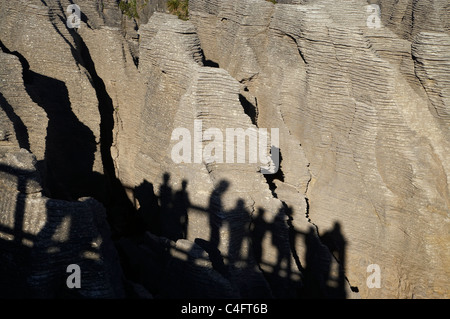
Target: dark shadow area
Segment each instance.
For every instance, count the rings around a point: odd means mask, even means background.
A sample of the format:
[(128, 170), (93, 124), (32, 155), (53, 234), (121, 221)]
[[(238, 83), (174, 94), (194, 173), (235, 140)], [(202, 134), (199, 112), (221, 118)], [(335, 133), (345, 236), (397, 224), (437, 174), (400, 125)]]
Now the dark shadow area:
[(153, 184), (145, 180), (141, 184), (134, 189), (134, 196), (136, 200), (135, 206), (137, 209), (138, 221), (142, 226), (144, 231), (149, 231), (157, 236), (161, 235), (160, 221), (161, 213), (161, 209), (158, 203), (158, 198), (155, 194)]
[[(147, 212), (148, 217), (145, 219), (151, 219), (155, 221), (156, 225), (149, 225), (148, 230), (153, 229), (155, 230), (154, 234), (158, 234), (169, 239), (174, 241), (187, 238), (188, 222), (188, 208), (190, 205), (189, 197), (186, 190), (187, 186), (187, 181), (183, 180), (181, 184), (181, 189), (175, 192), (174, 192), (169, 184), (170, 182), (170, 175), (166, 173), (163, 176), (163, 182), (160, 186), (159, 191), (159, 207), (158, 204), (158, 199), (153, 192), (153, 186), (151, 186), (151, 190), (148, 189), (152, 203), (157, 207)], [(145, 185), (149, 183), (144, 180)]]
[[(0, 224), (0, 232), (3, 236), (0, 240), (0, 298), (12, 299), (23, 298), (41, 299), (92, 298), (113, 297), (115, 289), (107, 277), (112, 265), (106, 265), (105, 262), (89, 256), (94, 256), (105, 250), (103, 241), (97, 246), (91, 245), (99, 235), (108, 235), (98, 228), (93, 206), (84, 203), (92, 214), (85, 214), (78, 205), (79, 214), (73, 214), (74, 207), (67, 201), (47, 200), (45, 211), (41, 211), (32, 217), (41, 216), (45, 223), (37, 234), (32, 234), (25, 231), (25, 203), (30, 189), (36, 187), (40, 181), (38, 172), (34, 170), (25, 170), (0, 164), (0, 174), (3, 179), (17, 180), (17, 195), (14, 216), (14, 225), (12, 229)], [(65, 282), (68, 277), (67, 268), (71, 264), (79, 265), (81, 270), (82, 286), (78, 289), (70, 289)], [(67, 233), (63, 238), (59, 237), (62, 233)], [(5, 236), (9, 236), (12, 240), (6, 240)], [(28, 214), (32, 214), (29, 207)], [(2, 191), (3, 195), (9, 192)], [(9, 190), (14, 193), (14, 189)]]
[(330, 278), (333, 283), (328, 285), (328, 294), (331, 298), (335, 298), (340, 299), (346, 298), (346, 292), (344, 288), (346, 283), (345, 270), (346, 259), (345, 257), (346, 241), (342, 234), (341, 227), (339, 222), (334, 222), (333, 229), (326, 232), (320, 237), (323, 244), (327, 247), (338, 264), (337, 274), (334, 274), (333, 278)]
[(205, 55), (205, 51), (204, 53), (203, 49), (200, 49), (202, 54), (202, 62), (204, 66), (207, 66), (213, 68), (220, 68), (219, 63), (216, 62), (212, 60), (206, 59)]
[(0, 41), (0, 49), (5, 53), (10, 54), (16, 56), (19, 60), (22, 66), (22, 73), (23, 79), (25, 84), (29, 84), (32, 80), (32, 76), (29, 71), (30, 70), (30, 66), (28, 62), (23, 55), (16, 51), (11, 51), (5, 46), (1, 40)]
[[(193, 276), (208, 269), (197, 266), (201, 260), (211, 262), (213, 268), (223, 279), (237, 286), (239, 298), (254, 298), (259, 293), (258, 297), (268, 298), (346, 298), (344, 269), (345, 263), (345, 241), (338, 227), (324, 235), (324, 245), (313, 226), (307, 234), (297, 230), (292, 223), (293, 209), (285, 205), (277, 212), (269, 212), (260, 206), (251, 214), (243, 199), (237, 200), (235, 207), (227, 212), (223, 207), (223, 196), (229, 189), (229, 182), (223, 180), (218, 182), (210, 196), (208, 207), (195, 206), (190, 202), (187, 190), (187, 181), (182, 181), (180, 189), (173, 189), (170, 174), (164, 173), (158, 196), (155, 195), (153, 186), (145, 180), (138, 188), (137, 196), (140, 206), (139, 211), (149, 215), (140, 217), (148, 221), (146, 229), (153, 239), (149, 241), (148, 235), (138, 236), (131, 240), (125, 239), (118, 244), (126, 277), (132, 281), (141, 284), (156, 298), (170, 298), (183, 296), (179, 289), (188, 291), (203, 298), (210, 298), (195, 289), (200, 289), (201, 283), (195, 284), (189, 280), (191, 287), (186, 287), (184, 279), (179, 278), (177, 274), (166, 274), (174, 278), (170, 280), (172, 289), (163, 286), (162, 279), (157, 277), (174, 263), (183, 269), (183, 276)], [(175, 241), (187, 238), (188, 218), (188, 211), (194, 211), (204, 214), (208, 217), (208, 226), (205, 230), (205, 238), (196, 238), (192, 244), (198, 246), (187, 250), (175, 247)], [(331, 252), (336, 252), (340, 256), (339, 263), (341, 277), (337, 278), (331, 271)], [(262, 289), (257, 292), (250, 282), (261, 280), (261, 273), (271, 289), (271, 297)], [(304, 259), (307, 263), (303, 266), (295, 246), (300, 242), (304, 242), (306, 249)], [(274, 263), (268, 263), (263, 257), (269, 249), (275, 257)], [(208, 257), (195, 257), (191, 250), (201, 249)], [(176, 249), (176, 256), (184, 256), (179, 260), (167, 251)], [(147, 265), (152, 271), (144, 271), (143, 264)], [(270, 236), (270, 243), (265, 239)], [(156, 233), (163, 229), (161, 235)]]
[(265, 178), (274, 197), (276, 198), (277, 196), (275, 190), (277, 185), (273, 182), (276, 180), (280, 180), (278, 181), (284, 182), (284, 174), (282, 170), (282, 162), (283, 158), (280, 149), (274, 146), (272, 146), (271, 152), (278, 152), (279, 156), (278, 171), (274, 174), (265, 174), (263, 175)]
[[(25, 87), (30, 97), (46, 112), (48, 119), (45, 158), (39, 165), (43, 179), (44, 193), (49, 197), (71, 201), (88, 196), (96, 198), (105, 206), (108, 220), (124, 274), (123, 282), (130, 296), (138, 295), (136, 285), (150, 292), (154, 298), (195, 297), (209, 298), (214, 297), (345, 298), (345, 243), (339, 225), (319, 238), (313, 227), (306, 234), (296, 230), (292, 223), (292, 208), (285, 206), (276, 213), (260, 207), (249, 208), (243, 199), (239, 199), (231, 210), (224, 209), (223, 198), (231, 184), (225, 180), (219, 181), (210, 195), (208, 207), (197, 207), (190, 202), (186, 181), (181, 181), (180, 189), (173, 189), (170, 182), (171, 174), (165, 173), (156, 197), (153, 184), (145, 180), (134, 189), (135, 205), (128, 199), (124, 188), (117, 176), (110, 150), (113, 144), (114, 106), (102, 78), (98, 75), (88, 47), (76, 30), (67, 29), (72, 41), (67, 39), (56, 23), (52, 21), (53, 26), (69, 47), (75, 60), (87, 70), (96, 93), (100, 118), (100, 150), (104, 174), (92, 172), (97, 146), (93, 132), (77, 118), (72, 109), (67, 86), (65, 82), (33, 72), (25, 58), (19, 52), (11, 52), (0, 43), (4, 51), (17, 56), (22, 64)], [(101, 289), (103, 279), (98, 276), (101, 267), (91, 259), (80, 256), (85, 253), (98, 253), (101, 249), (91, 247), (92, 235), (83, 231), (87, 226), (67, 208), (55, 206), (51, 201), (46, 208), (47, 218), (38, 234), (32, 235), (23, 232), (27, 183), (36, 177), (30, 171), (20, 171), (0, 164), (0, 172), (17, 177), (19, 191), (15, 199), (14, 224), (11, 228), (0, 224), (0, 232), (11, 236), (12, 240), (0, 239), (0, 297), (41, 297), (78, 298), (79, 294), (65, 285), (67, 263), (60, 260), (83, 263), (93, 273), (82, 274), (94, 282), (99, 279)], [(2, 108), (13, 123), (20, 145), (29, 148), (29, 138), (24, 124), (4, 98), (0, 96)], [(196, 221), (188, 216), (193, 209), (208, 218), (204, 230), (205, 238), (195, 238), (193, 243), (187, 241), (189, 225)], [(240, 100), (247, 114), (256, 125), (257, 107), (240, 94)], [(306, 265), (302, 265), (294, 246), (303, 238), (306, 249)], [(340, 264), (339, 276), (330, 278), (331, 261), (329, 251), (333, 254)], [(280, 167), (277, 174), (265, 175), (271, 191), (275, 189), (274, 179), (285, 181)], [(67, 238), (55, 241), (54, 237), (59, 227), (68, 227)], [(219, 67), (214, 61), (204, 60), (204, 66)], [(267, 262), (266, 253), (275, 255), (274, 262)], [(33, 247), (25, 245), (24, 241), (31, 241)], [(67, 219), (71, 219), (69, 226), (64, 226)], [(49, 268), (54, 269), (54, 273), (48, 273)], [(59, 17), (65, 26), (64, 17)]]
[(20, 258), (27, 249), (22, 243), (23, 239), (28, 239), (23, 232), (25, 205), (25, 197), (22, 192), (26, 192), (27, 184), (29, 180), (39, 181), (39, 178), (35, 172), (11, 167), (0, 163), (0, 173), (6, 173), (6, 176), (2, 174), (4, 178), (16, 178), (17, 182), (17, 193), (15, 202), (14, 221), (13, 230), (3, 226), (0, 226), (0, 231), (8, 233), (14, 236), (11, 243), (15, 248), (9, 252), (15, 255), (9, 260), (15, 263), (21, 262)]
[(220, 230), (223, 224), (224, 215), (223, 214), (222, 196), (229, 186), (229, 182), (225, 181), (221, 181), (211, 194), (209, 202), (209, 206), (207, 210), (209, 219), (210, 233), (210, 237), (209, 235), (211, 245), (216, 249), (218, 249), (220, 242)]
[(228, 231), (234, 235), (230, 237), (228, 245), (228, 260), (230, 265), (232, 266), (236, 263), (242, 261), (246, 262), (249, 257), (242, 254), (242, 247), (245, 241), (249, 237), (250, 221), (251, 223), (250, 213), (245, 206), (245, 201), (241, 199), (238, 199), (235, 208), (229, 212), (227, 215)]
[(204, 66), (209, 67), (218, 68), (220, 67), (218, 63), (214, 61), (205, 58), (205, 56), (204, 52), (201, 48), (202, 58), (202, 62)]
[[(45, 160), (37, 165), (42, 177), (45, 196), (57, 199), (74, 200), (80, 197), (88, 196), (101, 197), (97, 193), (100, 188), (93, 182), (96, 180), (92, 169), (96, 150), (95, 137), (90, 129), (78, 120), (71, 108), (68, 91), (64, 82), (33, 72), (28, 62), (23, 55), (16, 51), (12, 52), (1, 43), (2, 50), (18, 57), (22, 65), (25, 88), (30, 98), (46, 112), (48, 119), (45, 156)], [(14, 125), (20, 146), (29, 150), (29, 142), (26, 128), (20, 118), (16, 116), (12, 109), (5, 104), (6, 111)]]
[[(211, 194), (209, 207), (197, 207), (190, 202), (186, 181), (182, 181), (180, 188), (175, 190), (170, 186), (170, 175), (165, 173), (161, 187), (160, 196), (155, 195), (153, 185), (145, 180), (134, 192), (139, 203), (138, 222), (146, 221), (145, 226), (132, 236), (122, 236), (116, 243), (128, 296), (136, 296), (136, 285), (150, 293), (155, 298), (185, 298), (191, 296), (206, 298), (225, 296), (243, 298), (345, 298), (345, 241), (338, 223), (320, 238), (312, 226), (307, 234), (296, 230), (292, 224), (292, 208), (285, 205), (274, 215), (259, 206), (252, 215), (243, 199), (237, 200), (235, 207), (228, 211), (223, 208), (222, 198), (229, 189), (229, 182), (221, 180)], [(71, 261), (83, 265), (84, 269), (102, 271), (101, 265), (92, 260), (80, 257), (89, 252), (98, 253), (99, 249), (89, 245), (94, 240), (92, 232), (86, 231), (85, 219), (72, 215), (70, 211), (60, 206), (63, 202), (49, 201), (47, 205), (47, 220), (36, 236), (23, 232), (25, 193), (19, 193), (16, 202), (14, 230), (0, 225), (0, 233), (13, 235), (13, 241), (0, 240), (0, 247), (3, 252), (1, 266), (0, 282), (11, 293), (7, 297), (4, 288), (0, 289), (0, 296), (11, 298), (30, 297), (49, 298), (78, 298), (82, 297), (76, 290), (68, 289), (65, 281), (68, 275), (61, 260)], [(209, 216), (209, 239), (196, 238), (194, 243), (186, 241), (190, 246), (181, 245), (163, 236), (153, 234), (151, 230), (165, 230), (177, 236), (175, 240), (185, 240), (189, 208)], [(35, 172), (15, 169), (5, 165), (0, 165), (0, 172), (19, 177), (18, 190), (25, 191), (29, 182), (37, 178)], [(305, 257), (306, 265), (302, 265), (295, 250), (296, 241), (304, 239), (306, 250)], [(69, 219), (67, 239), (62, 241), (55, 241), (56, 230), (63, 225)], [(328, 252), (332, 252), (339, 263), (339, 276), (330, 272), (331, 258)], [(267, 250), (275, 254), (275, 263), (268, 263), (264, 257)], [(227, 235), (225, 244), (226, 251), (220, 251), (224, 231)], [(91, 280), (101, 288), (102, 279), (94, 276)], [(23, 239), (34, 243), (32, 248), (23, 245)], [(263, 289), (262, 277), (268, 285), (270, 291)], [(211, 262), (212, 268), (201, 266)], [(214, 289), (215, 285), (219, 285), (223, 291)], [(163, 218), (162, 214), (174, 215)], [(264, 240), (269, 235), (272, 241)], [(44, 260), (48, 263), (37, 262)], [(84, 273), (88, 277), (93, 275)]]
[[(34, 238), (23, 233), (22, 228), (24, 217), (24, 209), (25, 209), (23, 197), (19, 192), (16, 197), (16, 204), (14, 214), (14, 225), (12, 229), (0, 224), (0, 232), (4, 235), (12, 237), (12, 240), (0, 239), (0, 293), (0, 298), (17, 298), (28, 297), (27, 273), (31, 270), (30, 264), (30, 259), (31, 248), (22, 244), (22, 240), (31, 240)], [(0, 164), (0, 172), (6, 173), (11, 176), (23, 176), (18, 178), (18, 189), (25, 187), (26, 177), (30, 172), (26, 171), (22, 171)]]
[(163, 182), (159, 188), (160, 200), (160, 210), (161, 214), (160, 218), (161, 222), (160, 225), (161, 231), (161, 235), (167, 238), (172, 239), (172, 233), (174, 232), (174, 228), (177, 228), (176, 222), (176, 218), (174, 216), (172, 206), (173, 208), (173, 194), (172, 189), (169, 185), (170, 180), (170, 176), (167, 172), (163, 176)]
[(272, 226), (272, 243), (277, 253), (277, 260), (273, 270), (274, 275), (278, 275), (282, 268), (284, 268), (286, 272), (286, 277), (290, 277), (291, 265), (291, 250), (288, 244), (289, 242), (285, 240), (288, 236), (288, 228), (285, 222), (286, 215), (285, 214), (284, 208), (281, 208), (275, 217)]
[[(53, 201), (47, 201), (46, 210), (47, 215), (46, 222), (35, 238), (33, 249), (31, 249), (31, 267), (27, 282), (30, 289), (30, 294), (32, 298), (45, 299), (76, 299), (83, 298), (78, 289), (71, 289), (67, 286), (66, 279), (71, 274), (66, 272), (67, 266), (74, 263), (80, 267), (82, 277), (88, 273), (97, 270), (101, 271), (94, 260), (81, 257), (90, 253), (98, 253), (97, 249), (93, 248), (91, 244), (95, 239), (96, 234), (84, 230), (93, 226), (84, 224), (89, 220), (81, 218), (68, 209), (61, 209), (62, 204), (57, 204)], [(63, 241), (57, 241), (53, 240), (59, 227), (64, 227), (65, 222), (69, 224), (67, 238)], [(83, 282), (85, 288), (96, 282), (91, 279)], [(97, 284), (102, 285), (101, 280)]]
[(187, 239), (188, 225), (188, 209), (190, 205), (189, 195), (186, 190), (187, 186), (187, 180), (182, 181), (181, 189), (177, 191), (174, 195), (173, 213), (176, 223), (176, 227), (174, 233), (174, 238), (179, 239)]
[(100, 116), (100, 150), (106, 183), (106, 190), (107, 196), (103, 203), (107, 209), (108, 219), (112, 228), (114, 238), (118, 238), (121, 236), (128, 236), (138, 232), (141, 228), (137, 222), (137, 214), (133, 205), (126, 195), (125, 189), (120, 181), (116, 176), (114, 162), (111, 155), (111, 147), (113, 143), (114, 115), (114, 107), (113, 102), (106, 89), (104, 82), (97, 72), (88, 48), (81, 36), (73, 30), (68, 29), (73, 38), (77, 46), (77, 51), (81, 55), (81, 59), (77, 59), (79, 55), (74, 55), (74, 58), (82, 64), (88, 71), (91, 77), (98, 101), (98, 108)]
[(265, 237), (266, 233), (270, 232), (270, 225), (266, 221), (266, 216), (265, 218), (266, 211), (262, 208), (258, 208), (256, 217), (253, 219), (250, 230), (251, 231), (252, 245), (253, 254), (255, 259), (258, 264), (262, 262), (262, 257), (263, 249), (262, 245), (264, 237)]
[(251, 119), (253, 125), (257, 126), (257, 115), (258, 117), (257, 110), (257, 106), (248, 101), (244, 95), (240, 94), (239, 95), (239, 99), (242, 106), (245, 114)]
[[(293, 298), (299, 298), (303, 285), (300, 275), (301, 274), (300, 269), (293, 267), (292, 262), (292, 249), (296, 246), (291, 246), (289, 239), (289, 230), (288, 225), (286, 222), (286, 217), (285, 207), (282, 206), (273, 218), (272, 222), (268, 224), (268, 228), (271, 239), (271, 248), (275, 253), (276, 259), (275, 263), (271, 267), (271, 271), (265, 271), (264, 275), (274, 293), (275, 297), (280, 299)], [(294, 277), (293, 269), (297, 273), (298, 278)]]
[(42, 75), (31, 71), (33, 80), (30, 84), (26, 85), (26, 89), (31, 99), (46, 112), (48, 120), (44, 166), (44, 183), (45, 195), (54, 199), (75, 200), (84, 196), (93, 196), (99, 198), (96, 192), (99, 187), (94, 184), (93, 165), (97, 148), (94, 135), (90, 129), (80, 121), (72, 111), (67, 88), (64, 82), (51, 78)]
[(203, 65), (209, 67), (219, 68), (219, 64), (211, 60), (203, 60)]
[(292, 207), (290, 207), (284, 202), (282, 202), (285, 215), (286, 215), (287, 219), (288, 234), (289, 244), (291, 249), (291, 253), (297, 268), (297, 269), (301, 270), (303, 269), (301, 263), (300, 258), (296, 249), (297, 237), (298, 234), (302, 234), (300, 232), (296, 230), (295, 226), (293, 224), (293, 211)]
[(330, 261), (327, 255), (323, 252), (323, 248), (317, 235), (315, 229), (311, 226), (308, 232), (304, 237), (304, 241), (306, 249), (305, 256), (306, 265), (303, 266), (303, 270), (305, 285), (305, 297), (318, 298), (325, 298), (326, 285), (329, 269)]
[[(325, 235), (319, 237), (315, 228), (311, 226), (308, 233), (304, 237), (306, 251), (305, 256), (306, 264), (303, 270), (305, 285), (305, 289), (302, 295), (307, 298), (338, 299), (345, 299), (347, 295), (345, 287), (347, 284), (345, 274), (345, 240), (340, 230), (339, 223), (335, 223), (333, 230), (325, 232)], [(354, 291), (358, 291), (356, 287), (349, 287)], [(341, 259), (336, 258), (336, 252)]]
[[(78, 34), (77, 30), (68, 28), (66, 24), (68, 14), (65, 8), (61, 8), (62, 15), (57, 16), (61, 23), (51, 20), (52, 25), (58, 35), (62, 38), (69, 48), (75, 61), (84, 67), (90, 75), (89, 79), (95, 91), (98, 102), (98, 111), (100, 115), (100, 151), (103, 168), (103, 174), (92, 172), (93, 158), (96, 150), (95, 139), (91, 131), (70, 112), (70, 104), (66, 88), (63, 87), (64, 83), (53, 79), (45, 78), (33, 81), (34, 87), (26, 88), (32, 98), (41, 98), (40, 106), (51, 111), (51, 116), (56, 119), (62, 115), (57, 112), (57, 103), (62, 105), (67, 122), (60, 120), (60, 124), (53, 122), (51, 130), (49, 125), (49, 134), (60, 125), (65, 125), (76, 128), (71, 134), (75, 136), (78, 131), (80, 137), (73, 136), (67, 137), (77, 148), (80, 141), (86, 144), (78, 149), (81, 153), (77, 155), (85, 158), (76, 167), (86, 173), (73, 177), (74, 189), (65, 190), (68, 186), (61, 183), (54, 185), (54, 179), (44, 178), (45, 189), (52, 188), (51, 196), (55, 198), (75, 199), (81, 196), (91, 196), (97, 199), (106, 207), (108, 218), (114, 237), (128, 236), (140, 231), (142, 227), (138, 222), (138, 216), (133, 204), (128, 198), (124, 187), (116, 176), (114, 163), (110, 151), (113, 141), (114, 117), (114, 107), (113, 102), (106, 89), (105, 83), (98, 74), (95, 65), (88, 48), (82, 37)], [(48, 153), (52, 157), (61, 156), (69, 159), (75, 151), (70, 151), (70, 146), (66, 146), (57, 155)], [(48, 137), (50, 145), (59, 143), (57, 135)], [(78, 179), (85, 179), (84, 187), (82, 191), (77, 190)], [(58, 89), (56, 96), (52, 96), (50, 90), (52, 84), (56, 84)], [(88, 17), (81, 11), (81, 20), (88, 23)], [(58, 173), (46, 173), (59, 177)], [(48, 7), (46, 1), (40, 0), (44, 5)], [(70, 35), (72, 42), (65, 36)], [(59, 190), (63, 186), (65, 193)], [(63, 33), (59, 28), (65, 28)], [(59, 161), (57, 165), (63, 165)]]

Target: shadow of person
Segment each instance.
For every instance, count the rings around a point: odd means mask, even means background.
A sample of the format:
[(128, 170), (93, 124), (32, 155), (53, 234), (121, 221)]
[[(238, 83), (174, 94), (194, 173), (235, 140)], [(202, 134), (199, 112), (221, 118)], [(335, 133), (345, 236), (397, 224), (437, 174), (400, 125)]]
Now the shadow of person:
[[(283, 206), (276, 215), (272, 224), (272, 243), (275, 248), (277, 252), (277, 260), (273, 270), (273, 274), (279, 276), (290, 278), (291, 272), (291, 252), (288, 239), (289, 234), (289, 230), (286, 224), (286, 215)], [(282, 271), (284, 267), (285, 271)]]
[(262, 256), (263, 250), (262, 245), (264, 237), (270, 229), (270, 225), (266, 223), (264, 215), (266, 211), (262, 208), (258, 208), (257, 215), (253, 220), (250, 228), (251, 236), (251, 242), (252, 252), (256, 262), (259, 264), (262, 260)]
[(173, 218), (172, 214), (173, 202), (173, 193), (172, 188), (169, 184), (170, 180), (170, 173), (164, 173), (163, 178), (163, 182), (160, 186), (159, 191), (160, 213), (161, 212), (160, 221), (161, 236), (172, 239), (173, 235), (173, 224), (172, 226)]
[(310, 298), (330, 298), (329, 282), (330, 276), (330, 272), (332, 261), (332, 257), (328, 249), (321, 241), (316, 229), (311, 226), (305, 237), (305, 248), (306, 246), (305, 256), (306, 266), (303, 271), (305, 284), (304, 293), (303, 297)]
[(229, 240), (228, 253), (229, 263), (233, 266), (236, 262), (243, 261), (249, 256), (242, 256), (242, 250), (245, 238), (248, 238), (249, 232), (249, 228), (250, 216), (249, 212), (245, 209), (245, 202), (242, 198), (237, 200), (236, 207), (227, 214), (227, 221), (229, 229), (230, 238)]
[(229, 276), (228, 270), (224, 263), (222, 255), (219, 249), (220, 239), (220, 230), (223, 224), (224, 217), (223, 213), (222, 196), (229, 187), (229, 183), (222, 179), (210, 195), (209, 205), (205, 211), (208, 215), (209, 221), (209, 241), (196, 237), (195, 242), (207, 252), (214, 268), (226, 278)]
[(212, 193), (210, 197), (209, 205), (208, 209), (210, 232), (210, 237), (209, 241), (214, 249), (218, 249), (220, 242), (220, 228), (222, 227), (223, 217), (224, 219), (223, 212), (222, 197), (225, 192), (229, 186), (229, 182), (222, 180)]
[[(295, 267), (292, 263), (293, 255), (293, 249), (290, 242), (290, 230), (288, 222), (288, 216), (286, 213), (286, 207), (284, 204), (278, 211), (272, 222), (266, 226), (260, 209), (258, 213), (262, 217), (256, 217), (263, 220), (258, 220), (260, 231), (256, 235), (260, 237), (259, 240), (261, 242), (265, 232), (270, 232), (270, 237), (273, 248), (268, 250), (268, 252), (274, 251), (276, 259), (274, 262), (267, 262), (265, 257), (260, 263), (264, 271), (264, 275), (270, 285), (275, 298), (294, 298), (300, 296), (302, 285), (300, 271), (295, 269)], [(258, 253), (260, 243), (256, 243), (256, 252)], [(255, 232), (252, 239), (255, 240)], [(261, 260), (261, 255), (257, 257)], [(270, 253), (268, 257), (270, 258)]]
[(284, 204), (284, 207), (285, 213), (288, 219), (287, 221), (289, 232), (289, 243), (291, 247), (293, 257), (297, 267), (297, 269), (301, 270), (302, 268), (301, 262), (296, 250), (297, 236), (301, 235), (305, 235), (304, 233), (296, 229), (293, 223), (293, 208), (288, 206), (289, 205)]
[(187, 188), (187, 181), (183, 179), (181, 189), (176, 192), (174, 196), (173, 211), (174, 216), (175, 220), (174, 227), (176, 227), (175, 235), (176, 239), (187, 239), (188, 221), (188, 209), (190, 205), (189, 196), (186, 190)]
[(154, 185), (146, 180), (144, 180), (141, 184), (134, 189), (134, 196), (137, 201), (136, 205), (137, 209), (138, 220), (143, 224), (142, 227), (144, 230), (149, 231), (154, 234), (159, 236), (161, 232), (160, 225), (160, 208), (158, 203), (158, 199), (154, 192)]
[(304, 239), (306, 249), (305, 254), (305, 260), (306, 264), (303, 269), (304, 282), (305, 286), (304, 293), (303, 297), (309, 298), (320, 298), (325, 297), (325, 286), (326, 280), (325, 276), (328, 272), (329, 265), (325, 266), (328, 268), (324, 271), (321, 271), (321, 263), (320, 259), (321, 249), (321, 245), (317, 235), (315, 229), (311, 226)]
[(337, 279), (335, 275), (333, 276), (329, 275), (330, 279), (333, 281), (332, 285), (328, 285), (328, 290), (330, 298), (337, 298), (339, 299), (346, 298), (345, 282), (345, 255), (346, 241), (343, 235), (341, 230), (341, 226), (339, 222), (335, 222), (333, 226), (332, 230), (326, 232), (320, 237), (322, 242), (329, 250), (336, 260), (338, 264)]

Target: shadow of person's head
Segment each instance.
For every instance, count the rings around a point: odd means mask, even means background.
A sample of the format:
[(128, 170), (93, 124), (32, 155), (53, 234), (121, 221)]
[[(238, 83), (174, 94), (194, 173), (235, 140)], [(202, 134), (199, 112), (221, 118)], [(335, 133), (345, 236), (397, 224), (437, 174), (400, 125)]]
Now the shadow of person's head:
[(217, 191), (221, 193), (225, 192), (228, 188), (230, 184), (229, 183), (229, 182), (225, 180), (221, 180), (219, 184), (216, 189), (217, 189)]
[(166, 173), (163, 174), (163, 182), (164, 184), (168, 184), (170, 179), (170, 174), (166, 172)]

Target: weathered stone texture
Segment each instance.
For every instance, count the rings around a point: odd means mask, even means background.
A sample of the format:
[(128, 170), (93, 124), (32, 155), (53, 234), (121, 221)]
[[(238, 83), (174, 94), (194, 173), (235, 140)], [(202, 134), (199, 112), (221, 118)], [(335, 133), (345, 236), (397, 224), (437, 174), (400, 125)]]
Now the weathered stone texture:
[[(113, 245), (103, 206), (92, 198), (84, 198), (77, 202), (71, 202), (50, 199), (42, 196), (39, 175), (35, 168), (36, 158), (26, 150), (14, 146), (0, 145), (0, 244), (1, 254), (0, 294), (1, 298), (66, 298), (118, 298), (124, 296), (121, 279), (121, 270), (117, 253)], [(66, 280), (70, 273), (66, 272), (68, 265), (77, 264), (81, 270), (81, 288), (73, 290), (67, 289)]]
[[(0, 295), (48, 297), (141, 297), (256, 298), (328, 297), (333, 298), (447, 298), (449, 294), (450, 118), (450, 21), (447, 1), (380, 0), (376, 1), (288, 0), (276, 4), (263, 0), (189, 0), (189, 22), (163, 12), (165, 1), (153, 1), (139, 9), (140, 18), (124, 17), (114, 0), (76, 1), (82, 11), (81, 29), (71, 29), (66, 26), (68, 0), (0, 1), (0, 206)], [(260, 163), (249, 163), (250, 151), (245, 152), (247, 163), (210, 163), (194, 146), (211, 147), (211, 141), (197, 138), (211, 127), (222, 133), (223, 162), (226, 158), (227, 128), (249, 129), (251, 137), (261, 128), (279, 129), (280, 172), (263, 176)], [(75, 294), (65, 288), (66, 266), (78, 262), (88, 284)], [(173, 151), (179, 141), (177, 128), (190, 133), (191, 153), (187, 163), (175, 163)], [(381, 269), (381, 289), (367, 287), (368, 265), (377, 263)], [(380, 28), (369, 28), (368, 3), (380, 5)], [(121, 217), (142, 232), (125, 237)], [(106, 215), (116, 237), (113, 246)], [(88, 196), (103, 199), (104, 206)], [(124, 273), (120, 270), (116, 247)]]
[[(215, 61), (246, 87), (257, 102), (257, 124), (261, 127), (285, 127), (288, 132), (281, 140), (282, 166), (286, 184), (293, 185), (292, 196), (285, 186), (278, 197), (296, 210), (301, 207), (295, 198), (307, 197), (309, 205), (308, 216), (322, 234), (338, 221), (347, 243), (346, 273), (351, 285), (358, 287), (363, 297), (434, 297), (448, 295), (448, 264), (449, 160), (449, 135), (447, 122), (448, 54), (448, 32), (442, 19), (434, 16), (414, 29), (413, 38), (396, 36), (388, 27), (386, 5), (382, 3), (382, 26), (378, 29), (367, 28), (366, 1), (347, 1), (337, 6), (331, 1), (312, 1), (302, 4), (273, 4), (263, 1), (222, 1), (194, 0), (190, 2), (190, 19), (196, 26), (206, 58)], [(382, 268), (383, 289), (368, 289), (365, 282), (367, 276), (366, 267), (374, 262)], [(306, 191), (298, 177), (289, 178), (300, 171), (308, 172), (312, 175)], [(415, 16), (426, 17), (428, 5), (414, 5)], [(292, 140), (305, 159), (284, 155), (293, 151)], [(442, 17), (443, 2), (433, 1), (434, 12)], [(302, 250), (302, 243), (298, 243), (298, 251)]]

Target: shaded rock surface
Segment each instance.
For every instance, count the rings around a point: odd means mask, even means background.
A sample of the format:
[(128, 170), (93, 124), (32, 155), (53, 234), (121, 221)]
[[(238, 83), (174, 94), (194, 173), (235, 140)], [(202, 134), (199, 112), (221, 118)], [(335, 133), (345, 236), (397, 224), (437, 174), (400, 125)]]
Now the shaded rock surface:
[[(0, 203), (1, 213), (0, 244), (1, 254), (0, 298), (120, 298), (125, 296), (121, 280), (122, 272), (117, 253), (111, 240), (111, 234), (104, 208), (99, 202), (90, 198), (82, 198), (77, 202), (50, 199), (43, 196), (39, 175), (35, 168), (36, 158), (26, 150), (17, 147), (0, 145)], [(80, 266), (80, 288), (75, 290), (69, 289), (66, 283), (67, 277), (72, 273), (67, 269), (71, 265)]]

